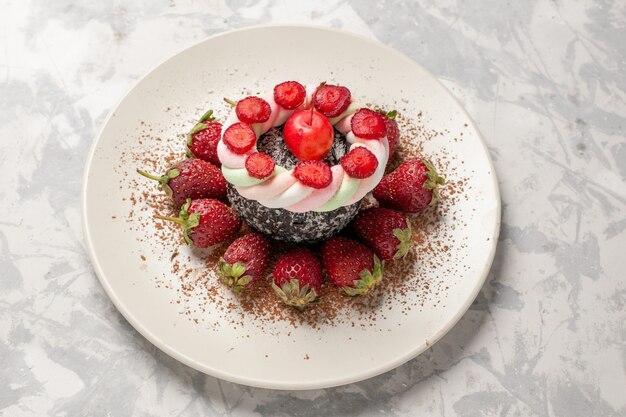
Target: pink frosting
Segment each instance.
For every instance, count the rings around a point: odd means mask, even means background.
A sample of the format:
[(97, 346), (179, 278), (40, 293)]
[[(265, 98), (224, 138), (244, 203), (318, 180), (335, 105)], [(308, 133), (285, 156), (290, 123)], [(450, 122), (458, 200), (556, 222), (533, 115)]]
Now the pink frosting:
[(293, 176), (291, 171), (286, 171), (279, 174), (260, 184), (250, 187), (236, 187), (237, 191), (245, 198), (253, 200), (266, 200), (274, 197), (280, 194), (295, 183), (298, 180)]
[(353, 114), (344, 118), (338, 122), (335, 126), (336, 129), (344, 135), (351, 131), (351, 122), (353, 115)]
[(305, 105), (301, 106), (305, 109), (306, 109), (310, 108), (312, 104), (314, 99), (314, 95), (317, 89), (318, 85), (308, 85), (304, 88), (306, 89), (306, 96)]
[[(353, 197), (348, 200), (345, 205), (350, 205), (355, 203), (367, 195), (380, 181), (384, 175), (386, 165), (387, 157), (379, 160), (379, 164), (375, 172), (369, 177), (362, 180)], [(382, 148), (383, 155), (388, 155), (389, 151), (388, 139), (385, 137), (379, 140), (368, 140), (358, 139), (359, 142), (355, 142), (351, 147), (360, 146), (364, 146), (369, 148), (374, 146)]]
[(231, 151), (221, 139), (217, 146), (217, 154), (219, 159), (224, 166), (235, 169), (238, 168), (244, 168), (246, 159), (251, 153), (256, 152), (256, 146), (245, 154), (237, 154)]
[(262, 134), (268, 131), (271, 127), (275, 126), (275, 121), (277, 117), (278, 113), (278, 109), (280, 109), (280, 107), (275, 101), (272, 94), (264, 97), (265, 101), (267, 101), (270, 106), (271, 110), (270, 116), (268, 120), (262, 124), (261, 129)]
[(288, 110), (290, 109), (285, 109), (279, 106), (278, 105), (277, 114), (273, 125), (274, 127), (278, 126), (283, 125), (294, 112), (298, 110), (299, 109)]
[[(314, 210), (329, 201), (338, 191), (346, 175), (341, 164), (331, 167), (333, 178), (330, 185), (322, 189), (314, 189), (300, 183), (293, 175), (292, 171), (282, 172), (266, 181), (249, 187), (235, 186), (240, 195), (247, 199), (259, 201), (259, 203), (271, 208), (283, 207), (292, 212), (305, 212)], [(359, 185), (353, 197), (343, 205), (350, 205), (363, 198), (380, 180), (384, 174), (385, 167), (388, 157), (388, 143), (386, 138), (380, 140), (366, 140), (355, 136), (351, 131), (352, 114), (337, 121), (335, 128), (345, 135), (352, 148), (359, 146), (364, 146), (374, 153), (380, 162), (379, 166), (373, 175), (360, 181)], [(310, 108), (313, 102), (317, 85), (307, 85), (306, 90), (306, 102), (294, 110), (285, 109), (276, 103), (273, 97), (273, 92), (263, 98), (269, 103), (271, 110), (270, 118), (265, 122), (251, 125), (258, 137), (273, 127), (283, 125), (295, 111)], [(229, 149), (220, 138), (217, 148), (218, 156), (224, 167), (234, 169), (245, 168), (245, 160), (252, 153), (257, 151), (256, 146), (250, 151), (243, 155), (236, 154)], [(232, 109), (223, 127), (222, 132), (238, 120), (235, 109)]]
[(315, 189), (309, 196), (298, 202), (290, 206), (284, 208), (293, 212), (305, 212), (310, 211), (319, 207), (326, 203), (330, 198), (334, 196), (341, 184), (343, 179), (344, 173), (343, 167), (339, 164), (331, 167), (332, 175), (332, 181), (330, 185), (321, 189)]
[(305, 185), (300, 182), (296, 182), (280, 194), (274, 197), (261, 200), (259, 200), (259, 203), (270, 208), (280, 208), (292, 205), (300, 200), (305, 199), (314, 191), (314, 188)]

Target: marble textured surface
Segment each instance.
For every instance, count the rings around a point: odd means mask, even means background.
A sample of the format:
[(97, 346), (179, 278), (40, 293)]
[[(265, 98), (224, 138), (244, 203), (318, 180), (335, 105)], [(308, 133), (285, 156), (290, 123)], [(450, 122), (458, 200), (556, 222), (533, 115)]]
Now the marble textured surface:
[[(125, 2), (85, 1), (1, 0), (0, 9), (0, 209), (0, 416), (378, 416), (626, 416), (626, 43), (626, 2), (606, 0), (444, 1), (309, 1), (249, 0), (200, 2), (171, 0)], [(80, 209), (81, 178), (87, 152), (109, 110), (144, 72), (180, 49), (219, 31), (270, 22), (308, 23), (336, 27), (374, 37), (404, 52), (434, 73), (464, 104), (488, 141), (499, 177), (503, 202), (503, 225), (494, 267), (476, 302), (453, 330), (423, 355), (384, 375), (349, 386), (318, 391), (282, 392), (244, 387), (205, 376), (164, 355), (132, 329), (110, 303), (93, 273), (82, 240)]]

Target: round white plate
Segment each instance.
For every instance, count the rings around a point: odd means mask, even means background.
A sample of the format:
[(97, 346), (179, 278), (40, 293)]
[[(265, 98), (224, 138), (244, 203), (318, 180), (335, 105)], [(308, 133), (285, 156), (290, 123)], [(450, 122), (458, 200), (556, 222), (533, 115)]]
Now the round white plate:
[[(334, 386), (362, 380), (387, 371), (415, 357), (450, 330), (469, 307), (482, 286), (493, 260), (500, 221), (500, 202), (496, 178), (486, 147), (468, 115), (446, 89), (422, 67), (401, 54), (375, 41), (335, 30), (296, 26), (272, 26), (244, 29), (214, 36), (173, 56), (140, 80), (111, 113), (94, 145), (86, 167), (83, 194), (83, 212), (86, 243), (96, 272), (106, 292), (122, 314), (141, 334), (166, 353), (192, 367), (222, 379), (253, 386), (283, 389), (308, 389)], [(423, 280), (444, 280), (448, 289), (440, 300), (428, 300), (423, 308), (403, 313), (401, 305), (393, 307), (369, 326), (323, 326), (316, 330), (304, 325), (294, 328), (285, 323), (255, 326), (253, 320), (244, 327), (232, 327), (219, 311), (209, 308), (206, 313), (217, 326), (207, 326), (188, 319), (173, 300), (177, 278), (172, 272), (166, 248), (150, 242), (151, 228), (133, 228), (126, 217), (131, 208), (126, 177), (120, 175), (119, 163), (130, 152), (150, 154), (150, 141), (139, 141), (140, 121), (147, 126), (161, 126), (159, 136), (173, 140), (183, 132), (181, 121), (189, 128), (204, 109), (222, 105), (221, 97), (238, 97), (242, 91), (268, 91), (278, 82), (292, 79), (308, 82), (333, 81), (349, 86), (353, 94), (387, 108), (401, 101), (404, 114), (409, 118), (421, 111), (426, 129), (445, 132), (425, 144), (425, 153), (436, 155), (444, 149), (459, 178), (472, 178), (456, 208), (456, 220), (448, 215), (440, 221), (450, 222), (450, 245), (460, 266), (453, 275), (442, 270), (425, 268)], [(155, 285), (155, 276), (170, 284), (170, 290)], [(131, 164), (124, 170), (132, 176), (136, 166)], [(154, 190), (154, 185), (146, 181), (145, 190)], [(164, 251), (160, 257), (151, 257), (158, 250)], [(149, 216), (153, 213), (143, 212), (136, 216)]]

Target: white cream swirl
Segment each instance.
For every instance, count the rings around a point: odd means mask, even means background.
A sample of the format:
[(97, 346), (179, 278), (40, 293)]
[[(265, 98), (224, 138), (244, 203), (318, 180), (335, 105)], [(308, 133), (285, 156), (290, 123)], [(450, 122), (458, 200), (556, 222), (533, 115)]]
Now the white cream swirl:
[[(350, 149), (360, 146), (367, 148), (375, 155), (379, 163), (373, 175), (364, 179), (350, 177), (339, 163), (331, 168), (333, 178), (330, 185), (320, 190), (304, 185), (293, 176), (293, 171), (277, 166), (272, 174), (268, 178), (260, 179), (250, 176), (245, 167), (246, 158), (257, 150), (256, 144), (251, 150), (244, 154), (235, 154), (223, 143), (223, 134), (230, 125), (239, 122), (234, 108), (222, 128), (222, 136), (217, 146), (217, 153), (222, 165), (222, 171), (226, 180), (231, 183), (244, 198), (257, 201), (264, 206), (272, 208), (282, 208), (295, 212), (320, 211), (331, 211), (343, 206), (351, 205), (360, 200), (379, 183), (383, 175), (388, 158), (389, 148), (386, 136), (379, 140), (370, 140), (356, 137), (351, 131), (351, 119), (353, 114), (361, 108), (356, 102), (352, 102), (342, 114), (329, 120), (338, 131), (346, 135), (346, 139), (351, 145)], [(295, 111), (308, 108), (312, 105), (313, 95), (318, 86), (310, 85), (306, 87), (306, 101), (294, 110), (285, 109), (275, 102), (272, 93), (262, 98), (269, 103), (271, 110), (270, 118), (263, 123), (251, 124), (257, 138), (273, 127), (281, 126)]]

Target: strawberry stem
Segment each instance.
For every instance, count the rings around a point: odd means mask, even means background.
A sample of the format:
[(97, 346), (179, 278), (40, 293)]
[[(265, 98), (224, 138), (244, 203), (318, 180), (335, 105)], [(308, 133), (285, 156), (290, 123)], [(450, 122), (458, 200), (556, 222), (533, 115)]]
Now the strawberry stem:
[(142, 170), (138, 169), (137, 168), (136, 172), (145, 177), (149, 179), (154, 180), (161, 182), (162, 181), (162, 177), (160, 176), (156, 176), (148, 173)]
[(213, 114), (213, 110), (211, 109), (209, 110), (208, 110), (203, 114), (199, 120), (199, 123), (201, 123), (208, 120), (211, 121), (215, 119), (212, 115)]
[(159, 219), (174, 222), (183, 226), (187, 226), (187, 222), (181, 218), (169, 217), (157, 215), (154, 216), (154, 217)]
[(304, 284), (301, 288), (299, 279), (291, 279), (291, 280), (282, 284), (282, 288), (272, 282), (272, 287), (277, 295), (285, 304), (293, 307), (300, 311), (304, 311), (308, 305), (317, 301), (318, 297), (317, 291), (313, 288), (310, 288), (308, 284)]
[(234, 101), (228, 98), (224, 97), (224, 101), (233, 107), (235, 107), (237, 105), (237, 101)]

